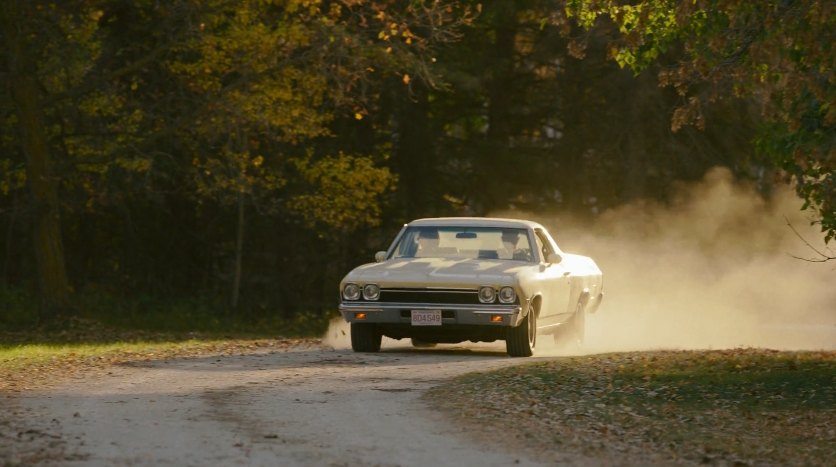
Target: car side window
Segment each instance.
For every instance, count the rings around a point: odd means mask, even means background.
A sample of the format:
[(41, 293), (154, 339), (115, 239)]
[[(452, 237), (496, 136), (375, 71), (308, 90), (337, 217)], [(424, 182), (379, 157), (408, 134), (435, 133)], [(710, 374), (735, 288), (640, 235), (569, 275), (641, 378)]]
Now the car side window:
[(535, 237), (538, 249), (541, 255), (542, 261), (546, 261), (549, 255), (552, 251), (550, 246), (548, 242), (544, 240), (542, 236), (543, 234), (539, 230), (535, 232)]

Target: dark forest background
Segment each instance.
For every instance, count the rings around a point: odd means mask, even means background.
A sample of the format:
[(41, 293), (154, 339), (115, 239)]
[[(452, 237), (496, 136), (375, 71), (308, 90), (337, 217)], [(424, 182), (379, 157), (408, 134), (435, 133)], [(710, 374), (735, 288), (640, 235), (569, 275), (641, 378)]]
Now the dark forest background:
[(0, 14), (0, 240), (0, 329), (71, 317), (91, 317), (130, 326), (217, 329), (239, 326), (271, 330), (298, 321), (319, 321), (335, 313), (338, 279), (385, 247), (403, 223), (418, 217), (485, 214), (510, 208), (541, 212), (567, 212), (591, 219), (605, 210), (640, 198), (665, 200), (675, 182), (700, 179), (711, 166), (727, 166), (737, 177), (754, 181), (766, 197), (774, 185), (793, 181), (828, 241), (834, 233), (834, 10), (829, 1), (561, 1), (557, 0), (415, 1), (70, 0), (58, 2), (8, 0)]

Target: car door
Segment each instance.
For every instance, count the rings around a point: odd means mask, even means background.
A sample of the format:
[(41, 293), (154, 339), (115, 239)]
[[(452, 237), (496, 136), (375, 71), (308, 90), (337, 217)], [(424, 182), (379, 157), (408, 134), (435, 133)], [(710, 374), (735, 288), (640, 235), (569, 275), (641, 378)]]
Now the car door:
[(536, 229), (534, 233), (540, 259), (540, 272), (539, 277), (541, 284), (542, 304), (538, 319), (538, 328), (547, 328), (556, 326), (568, 319), (570, 315), (569, 303), (570, 293), (570, 272), (563, 263), (549, 263), (547, 259), (553, 253), (559, 254), (552, 245), (547, 236), (542, 230)]

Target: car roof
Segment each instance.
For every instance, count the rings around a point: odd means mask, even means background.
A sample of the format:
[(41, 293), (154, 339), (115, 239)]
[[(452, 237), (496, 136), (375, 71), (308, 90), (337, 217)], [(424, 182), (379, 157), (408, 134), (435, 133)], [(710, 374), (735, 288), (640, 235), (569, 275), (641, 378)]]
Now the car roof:
[(526, 220), (502, 218), (470, 217), (440, 217), (438, 218), (425, 218), (414, 220), (406, 225), (411, 226), (423, 226), (480, 227), (520, 228), (529, 228), (534, 229), (543, 227), (538, 223)]

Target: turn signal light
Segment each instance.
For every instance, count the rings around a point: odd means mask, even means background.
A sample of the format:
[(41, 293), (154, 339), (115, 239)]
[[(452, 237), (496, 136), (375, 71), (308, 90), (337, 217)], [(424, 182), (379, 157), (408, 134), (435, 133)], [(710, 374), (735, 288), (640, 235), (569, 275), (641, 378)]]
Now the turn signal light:
[(491, 322), (496, 323), (501, 323), (503, 320), (503, 315), (491, 315), (490, 320)]
[(365, 312), (355, 312), (354, 314), (354, 318), (358, 320), (365, 320), (367, 316)]

